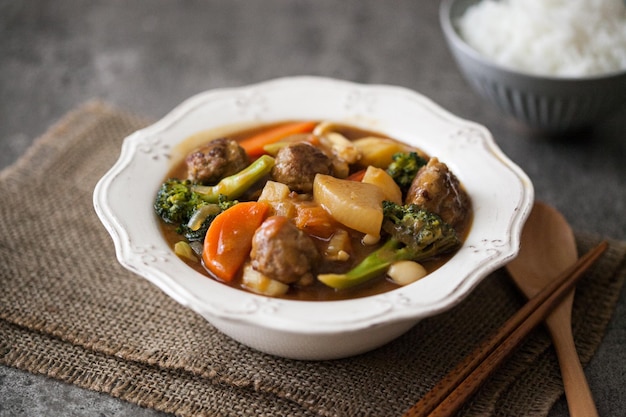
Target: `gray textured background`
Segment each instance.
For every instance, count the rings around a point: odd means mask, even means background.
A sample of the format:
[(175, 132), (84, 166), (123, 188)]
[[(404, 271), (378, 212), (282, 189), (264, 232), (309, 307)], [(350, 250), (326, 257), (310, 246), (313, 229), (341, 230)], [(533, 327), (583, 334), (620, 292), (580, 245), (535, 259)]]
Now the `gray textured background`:
[[(211, 88), (237, 86), (288, 75), (322, 75), (359, 82), (401, 85), (419, 91), (459, 116), (479, 122), (489, 128), (505, 153), (525, 170), (534, 182), (537, 198), (558, 207), (578, 231), (594, 232), (618, 239), (626, 240), (626, 108), (577, 140), (555, 142), (526, 135), (522, 129), (475, 96), (459, 74), (447, 50), (438, 24), (438, 1), (394, 0), (299, 0), (123, 1), (119, 0), (75, 1), (0, 0), (0, 168), (12, 164), (45, 129), (69, 110), (95, 97), (137, 114), (157, 119), (192, 94)], [(103, 395), (10, 368), (0, 367), (0, 416), (159, 416), (164, 415)], [(626, 415), (626, 295), (624, 291), (605, 338), (586, 371), (602, 417)], [(551, 417), (568, 415), (563, 399), (552, 409)]]

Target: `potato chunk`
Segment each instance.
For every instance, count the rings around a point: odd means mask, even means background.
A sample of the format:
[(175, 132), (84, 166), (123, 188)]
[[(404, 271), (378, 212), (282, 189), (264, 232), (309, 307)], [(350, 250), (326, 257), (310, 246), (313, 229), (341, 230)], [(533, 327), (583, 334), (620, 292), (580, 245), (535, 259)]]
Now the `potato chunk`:
[(396, 153), (401, 152), (405, 152), (410, 148), (407, 146), (389, 139), (369, 136), (358, 139), (353, 142), (354, 146), (361, 152), (361, 158), (359, 162), (363, 167), (371, 165), (379, 168), (386, 169), (388, 165), (392, 162), (392, 156)]
[(314, 179), (313, 196), (314, 200), (328, 211), (335, 220), (350, 228), (369, 235), (379, 236), (383, 218), (382, 202), (386, 197), (378, 186), (366, 183), (340, 179), (318, 173)]
[(258, 200), (260, 202), (266, 202), (271, 205), (273, 215), (279, 215), (288, 217), (292, 217), (296, 215), (296, 209), (293, 202), (289, 197), (290, 193), (289, 187), (281, 183), (273, 181), (267, 181)]
[(385, 196), (385, 199), (393, 202), (397, 204), (402, 204), (402, 192), (400, 188), (391, 176), (384, 170), (370, 165), (367, 169), (361, 182), (372, 184), (378, 186), (383, 192)]

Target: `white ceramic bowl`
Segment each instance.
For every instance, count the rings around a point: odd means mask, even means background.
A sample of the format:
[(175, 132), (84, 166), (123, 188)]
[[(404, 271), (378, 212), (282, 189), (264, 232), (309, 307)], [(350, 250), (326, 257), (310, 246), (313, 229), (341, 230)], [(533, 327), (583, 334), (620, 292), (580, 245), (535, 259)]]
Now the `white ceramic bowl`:
[[(476, 124), (455, 117), (417, 93), (400, 87), (365, 85), (325, 78), (295, 77), (274, 80), (246, 87), (209, 91), (190, 98), (156, 123), (129, 136), (124, 142), (119, 160), (99, 182), (94, 192), (94, 204), (98, 215), (113, 238), (119, 262), (132, 271), (146, 278), (181, 304), (194, 310), (227, 335), (257, 350), (289, 358), (315, 360), (346, 357), (376, 348), (403, 334), (422, 318), (442, 312), (458, 303), (488, 274), (516, 255), (522, 226), (533, 204), (533, 187), (528, 177), (501, 152), (486, 129)], [(473, 226), (462, 248), (444, 266), (418, 282), (383, 294), (345, 301), (311, 302), (276, 299), (241, 291), (219, 283), (193, 270), (177, 258), (162, 236), (152, 206), (155, 193), (171, 165), (181, 158), (175, 147), (189, 136), (203, 130), (241, 124), (274, 122), (291, 119), (332, 120), (382, 132), (410, 144), (418, 146), (447, 163), (465, 186), (473, 201), (474, 213)]]
[(477, 94), (507, 114), (532, 130), (551, 135), (558, 136), (591, 127), (626, 106), (626, 70), (597, 76), (571, 78), (533, 75), (504, 67), (491, 61), (467, 44), (459, 34), (456, 23), (469, 7), (482, 0), (443, 0), (440, 7), (440, 21), (445, 38), (462, 74)]

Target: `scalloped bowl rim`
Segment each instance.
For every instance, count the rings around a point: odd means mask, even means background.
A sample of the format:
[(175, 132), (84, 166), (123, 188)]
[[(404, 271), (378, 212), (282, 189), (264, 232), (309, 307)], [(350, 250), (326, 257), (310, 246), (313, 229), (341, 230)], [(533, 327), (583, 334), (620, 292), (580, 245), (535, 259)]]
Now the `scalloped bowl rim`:
[[(210, 90), (190, 97), (157, 122), (128, 136), (123, 143), (119, 159), (95, 186), (93, 199), (96, 212), (113, 240), (118, 260), (124, 267), (147, 279), (179, 303), (192, 309), (207, 319), (298, 335), (334, 334), (407, 321), (417, 322), (421, 318), (439, 313), (456, 305), (486, 276), (514, 257), (518, 253), (521, 230), (533, 204), (534, 194), (532, 183), (523, 171), (503, 154), (486, 128), (453, 115), (422, 95), (406, 88), (386, 85), (368, 85), (321, 77), (301, 76), (276, 79), (246, 86)], [(415, 144), (448, 164), (468, 190), (474, 205), (474, 223), (463, 246), (451, 260), (425, 278), (410, 285), (378, 295), (342, 301), (300, 301), (272, 298), (229, 287), (195, 271), (175, 256), (163, 238), (152, 210), (152, 196), (173, 162), (171, 158), (178, 143), (198, 130), (242, 123), (266, 123), (290, 119), (322, 119), (339, 121), (386, 133), (402, 141)], [(465, 154), (475, 158), (471, 172)], [(308, 101), (294, 100), (302, 94), (307, 94)], [(499, 187), (486, 189), (485, 184)], [(205, 117), (215, 114), (215, 120)]]

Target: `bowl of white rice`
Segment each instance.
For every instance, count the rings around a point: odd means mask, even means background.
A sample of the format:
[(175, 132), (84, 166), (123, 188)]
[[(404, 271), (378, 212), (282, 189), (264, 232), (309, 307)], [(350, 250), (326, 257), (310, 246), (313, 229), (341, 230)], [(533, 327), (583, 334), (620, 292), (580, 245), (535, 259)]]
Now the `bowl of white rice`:
[(626, 106), (626, 3), (622, 0), (442, 0), (440, 16), (443, 33), (463, 76), (478, 94), (532, 130), (558, 135), (592, 127)]

